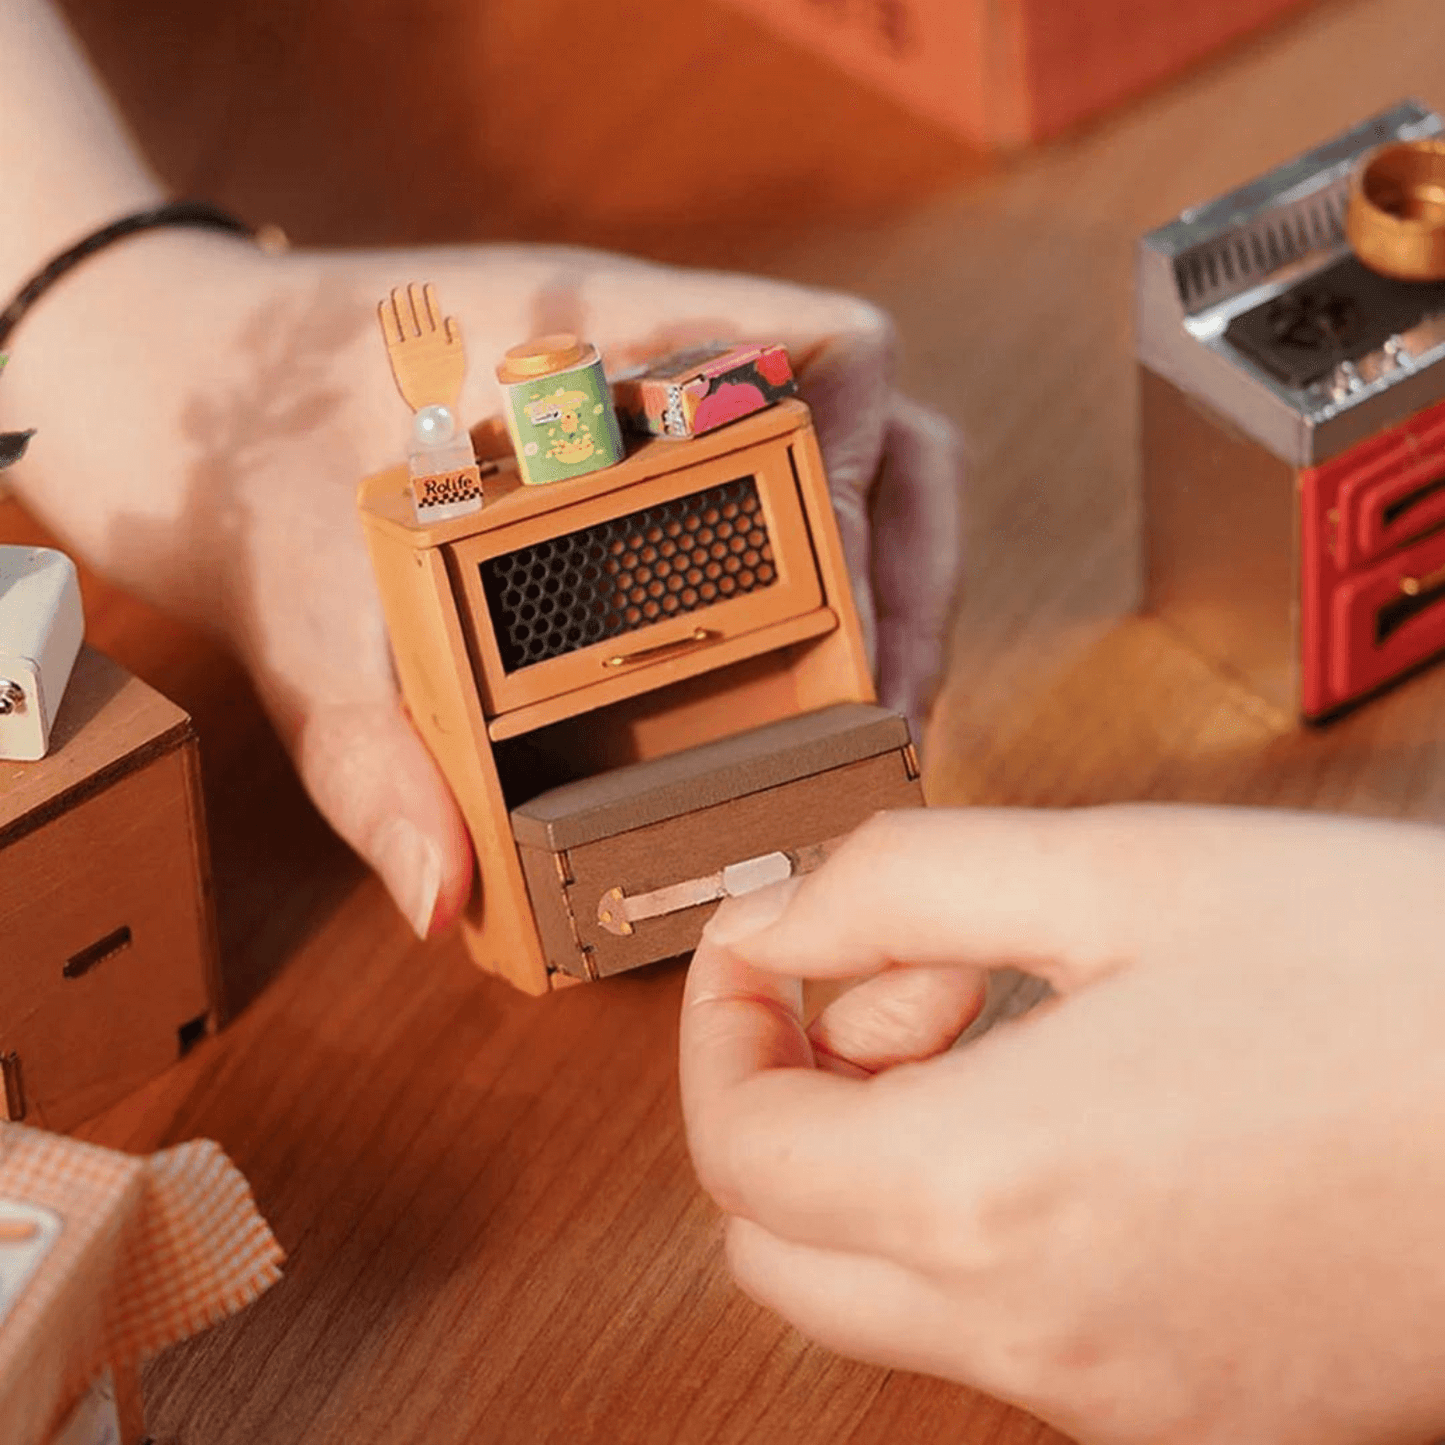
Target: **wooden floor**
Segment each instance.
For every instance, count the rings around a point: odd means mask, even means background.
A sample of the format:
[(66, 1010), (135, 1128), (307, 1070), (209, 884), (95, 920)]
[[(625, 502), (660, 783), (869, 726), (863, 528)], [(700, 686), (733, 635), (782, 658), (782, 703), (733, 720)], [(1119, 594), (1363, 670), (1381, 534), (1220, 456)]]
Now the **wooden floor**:
[[(1150, 622), (1133, 617), (1138, 529), (1130, 307), (1132, 243), (1139, 233), (1408, 94), (1445, 106), (1445, 9), (1435, 0), (1329, 2), (1095, 128), (1004, 166), (988, 162), (707, 1), (620, 0), (602, 7), (367, 0), (301, 5), (273, 0), (74, 0), (73, 13), (177, 190), (210, 195), (312, 241), (539, 237), (595, 242), (674, 259), (735, 265), (866, 293), (899, 318), (907, 385), (961, 422), (971, 443), (969, 579), (927, 759), (934, 802), (1069, 804), (1134, 797), (1242, 801), (1445, 819), (1445, 668), (1425, 675), (1324, 731), (1299, 731), (1220, 679)], [(851, 1364), (815, 1348), (735, 1294), (721, 1269), (717, 1220), (694, 1183), (683, 1146), (674, 1078), (678, 969), (529, 1001), (473, 973), (455, 939), (418, 947), (371, 880), (309, 811), (236, 668), (191, 636), (87, 579), (90, 638), (194, 712), (202, 734), (227, 982), (240, 1016), (167, 1077), (87, 1130), (92, 1138), (138, 1149), (204, 1134), (220, 1141), (246, 1173), (290, 1257), (286, 1281), (242, 1317), (157, 1361), (146, 1380), (157, 1439), (196, 1445), (614, 1442), (1018, 1445), (1061, 1438), (1018, 1413), (953, 1386)], [(562, 32), (574, 176), (535, 162), (559, 92), (537, 82), (536, 60)], [(383, 103), (387, 140), (361, 145), (359, 116)], [(37, 535), (13, 504), (0, 509), (0, 538)]]

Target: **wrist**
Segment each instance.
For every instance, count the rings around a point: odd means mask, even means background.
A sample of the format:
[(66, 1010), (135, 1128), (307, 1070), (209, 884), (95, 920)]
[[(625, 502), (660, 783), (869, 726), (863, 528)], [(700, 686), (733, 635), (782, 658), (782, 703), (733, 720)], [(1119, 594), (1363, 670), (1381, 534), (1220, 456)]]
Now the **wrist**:
[[(26, 460), (6, 474), (14, 491), (71, 548), (123, 584), (163, 604), (177, 579), (176, 550), (197, 547), (195, 519), (188, 511), (208, 442), (206, 409), (222, 391), (225, 375), (237, 371), (238, 340), (270, 279), (275, 260), (240, 238), (198, 231), (166, 229), (137, 234), (89, 258), (39, 299), (14, 336), (0, 389), (0, 429), (34, 428), (37, 434)], [(203, 557), (183, 559), (201, 567)]]
[(8, 0), (0, 9), (0, 76), (9, 124), (0, 129), (0, 172), (5, 188), (5, 225), (0, 228), (0, 297), (8, 298), (48, 259), (117, 216), (163, 201), (165, 193), (133, 142), (56, 6), (45, 0)]

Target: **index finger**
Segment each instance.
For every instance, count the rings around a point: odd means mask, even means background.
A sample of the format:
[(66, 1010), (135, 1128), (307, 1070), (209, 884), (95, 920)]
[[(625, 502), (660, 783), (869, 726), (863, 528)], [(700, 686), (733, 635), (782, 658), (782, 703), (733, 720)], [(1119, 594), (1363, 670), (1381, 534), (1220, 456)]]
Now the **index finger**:
[(1256, 949), (1301, 955), (1337, 947), (1349, 919), (1379, 920), (1379, 900), (1406, 889), (1408, 880), (1438, 878), (1445, 855), (1445, 832), (1428, 825), (1250, 809), (1131, 804), (1072, 810), (920, 809), (879, 815), (856, 831), (818, 871), (776, 893), (755, 893), (724, 905), (709, 924), (705, 935), (764, 969), (806, 978), (865, 976), (897, 964), (936, 967), (1019, 967), (1068, 993), (1148, 955), (1206, 968), (1247, 933)]

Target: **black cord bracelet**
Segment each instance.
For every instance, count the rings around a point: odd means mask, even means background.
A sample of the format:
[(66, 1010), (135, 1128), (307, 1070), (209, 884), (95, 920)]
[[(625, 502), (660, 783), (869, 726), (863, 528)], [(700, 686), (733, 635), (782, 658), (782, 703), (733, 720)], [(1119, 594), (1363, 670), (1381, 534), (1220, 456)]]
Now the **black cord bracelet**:
[(54, 258), (22, 286), (0, 315), (0, 350), (4, 347), (14, 329), (36, 302), (63, 277), (88, 257), (120, 240), (143, 231), (173, 226), (196, 227), (253, 238), (258, 233), (242, 220), (214, 205), (200, 201), (176, 201), (127, 215), (92, 233)]

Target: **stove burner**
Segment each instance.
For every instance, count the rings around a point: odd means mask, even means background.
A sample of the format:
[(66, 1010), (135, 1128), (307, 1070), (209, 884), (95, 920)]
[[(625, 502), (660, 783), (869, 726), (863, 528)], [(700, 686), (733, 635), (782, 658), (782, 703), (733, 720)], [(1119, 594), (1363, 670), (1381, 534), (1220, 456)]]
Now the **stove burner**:
[(1296, 287), (1232, 319), (1224, 334), (1227, 342), (1285, 385), (1302, 390), (1328, 377), (1341, 363), (1354, 362), (1384, 346), (1391, 337), (1409, 330), (1427, 317), (1445, 311), (1445, 283), (1398, 282), (1376, 274), (1350, 256), (1299, 283)]
[(1272, 338), (1282, 345), (1310, 351), (1326, 351), (1334, 356), (1358, 315), (1358, 308), (1350, 298), (1314, 288), (1306, 288), (1297, 292), (1285, 294), (1268, 304), (1263, 320)]

